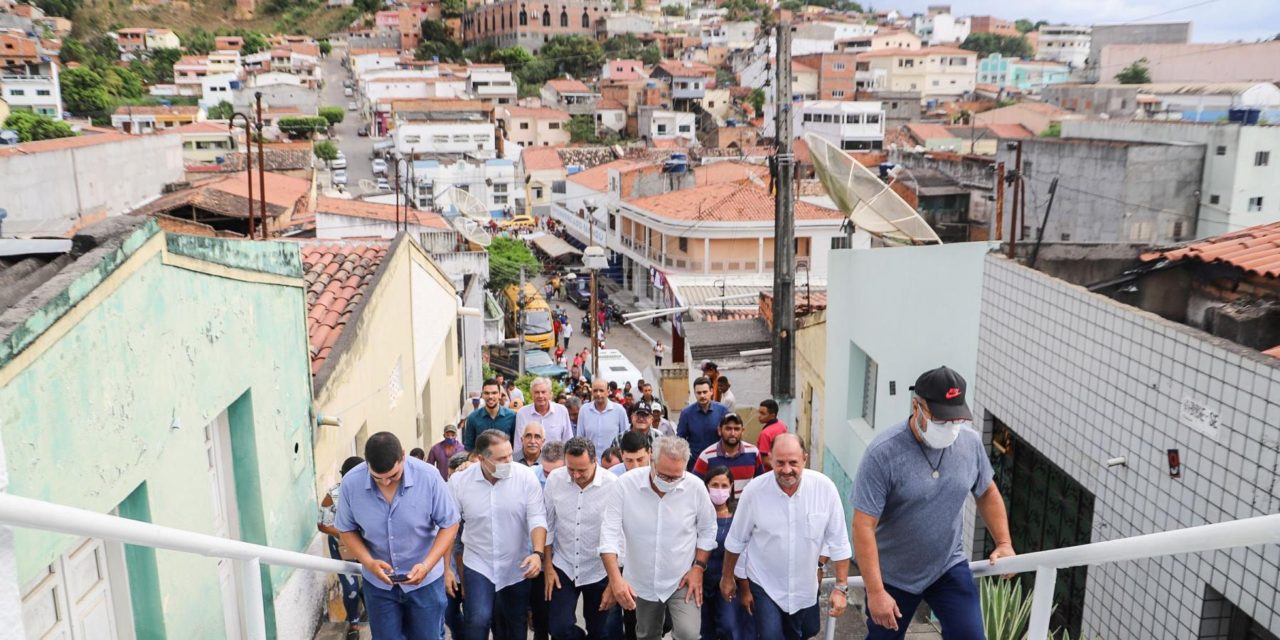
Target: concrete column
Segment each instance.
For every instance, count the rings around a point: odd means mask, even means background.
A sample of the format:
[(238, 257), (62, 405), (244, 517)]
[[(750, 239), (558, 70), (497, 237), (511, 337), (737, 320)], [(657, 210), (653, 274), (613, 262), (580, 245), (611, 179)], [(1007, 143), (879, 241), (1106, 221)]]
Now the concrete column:
[(758, 240), (758, 258), (757, 262), (758, 268), (758, 273), (763, 273), (764, 269), (764, 238), (760, 237)]
[[(17, 638), (26, 637), (23, 627), (23, 615), (21, 586), (17, 577), (17, 568), (13, 529), (0, 525), (0, 629), (10, 629), (8, 633)], [(8, 480), (7, 471), (7, 460), (2, 440), (0, 443), (0, 493), (7, 493)]]
[(710, 256), (709, 237), (704, 238), (704, 249), (703, 272), (705, 274), (709, 274)]

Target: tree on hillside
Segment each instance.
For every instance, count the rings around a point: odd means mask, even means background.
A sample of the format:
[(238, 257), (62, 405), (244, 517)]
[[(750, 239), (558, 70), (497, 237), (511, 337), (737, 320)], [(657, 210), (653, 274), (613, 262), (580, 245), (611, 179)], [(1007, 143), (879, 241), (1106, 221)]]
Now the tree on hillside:
[(532, 275), (541, 271), (541, 265), (537, 259), (522, 241), (505, 237), (495, 237), (487, 250), (489, 257), (490, 277), (488, 286), (491, 290), (499, 291), (508, 285), (519, 281), (520, 273), (520, 267), (524, 266), (528, 275)]
[(247, 31), (242, 34), (243, 42), (241, 53), (247, 55), (256, 53), (268, 48), (269, 44), (264, 35), (255, 31)]
[(625, 33), (624, 34), (616, 35), (605, 40), (602, 45), (603, 51), (609, 59), (614, 59), (619, 58), (626, 59), (637, 58), (644, 45), (633, 33)]
[(147, 64), (150, 70), (150, 83), (173, 83), (173, 65), (182, 57), (182, 50), (174, 48), (162, 48), (149, 50)]
[(441, 61), (456, 61), (462, 59), (462, 46), (452, 37), (449, 28), (443, 21), (427, 19), (421, 22), (421, 35), (422, 39), (415, 53), (416, 60), (429, 60), (436, 57)]
[(554, 65), (554, 75), (568, 74), (577, 77), (587, 77), (596, 74), (606, 58), (599, 42), (592, 38), (578, 35), (562, 36), (554, 37), (540, 49), (539, 58), (545, 59)]
[(319, 40), (318, 43), (318, 47), (320, 52), (322, 56), (326, 56), (330, 54), (332, 49), (331, 43), (327, 40)]
[(759, 117), (763, 116), (763, 108), (766, 98), (764, 91), (758, 87), (753, 89), (748, 96), (747, 101), (753, 108), (755, 117)]
[(571, 116), (570, 120), (565, 128), (570, 134), (572, 143), (592, 144), (596, 144), (600, 142), (596, 129), (596, 124), (593, 115), (580, 114)]
[(111, 106), (112, 96), (104, 86), (104, 78), (91, 68), (84, 66), (62, 70), (59, 75), (61, 92), (66, 109), (76, 114), (100, 113), (105, 111)]
[(196, 27), (182, 40), (186, 52), (193, 55), (205, 55), (211, 52), (215, 45), (215, 35), (201, 28)]
[(1020, 33), (1024, 34), (1029, 32), (1038, 30), (1043, 25), (1048, 24), (1047, 21), (1043, 20), (1032, 21), (1025, 18), (1015, 20), (1015, 27)]
[(1151, 82), (1147, 58), (1143, 57), (1133, 62), (1116, 75), (1115, 78), (1120, 84), (1147, 84)]
[(975, 33), (968, 36), (960, 46), (964, 49), (977, 52), (980, 57), (985, 57), (997, 52), (1007, 58), (1018, 58), (1029, 59), (1035, 55), (1025, 37), (1017, 36), (1008, 36), (991, 33)]
[(458, 18), (463, 16), (466, 12), (467, 8), (467, 4), (466, 0), (444, 0), (441, 4), (441, 15), (446, 18)]
[(325, 119), (331, 127), (343, 121), (345, 116), (345, 112), (343, 108), (339, 106), (325, 106), (319, 108), (319, 116)]
[(76, 136), (69, 124), (33, 112), (15, 111), (3, 122), (4, 128), (12, 130), (18, 135), (20, 142), (27, 142)]
[(107, 68), (103, 74), (104, 86), (110, 95), (117, 100), (136, 100), (146, 95), (146, 88), (142, 78), (136, 73), (125, 67), (112, 66)]
[(234, 107), (229, 101), (222, 101), (214, 106), (209, 108), (207, 112), (208, 119), (213, 120), (230, 120), (234, 112)]
[(533, 59), (533, 55), (525, 49), (518, 47), (510, 47), (508, 48), (496, 49), (487, 56), (487, 61), (491, 63), (502, 64), (509, 71), (515, 71), (521, 68)]
[(650, 42), (641, 52), (639, 58), (646, 65), (655, 65), (662, 60), (662, 55), (661, 51), (656, 44)]
[(278, 127), (282, 132), (291, 137), (309, 137), (316, 132), (325, 130), (329, 124), (324, 118), (317, 116), (293, 116), (291, 117), (283, 117), (278, 120)]
[(332, 140), (321, 140), (313, 144), (313, 151), (314, 155), (325, 162), (327, 166), (338, 157), (338, 147)]

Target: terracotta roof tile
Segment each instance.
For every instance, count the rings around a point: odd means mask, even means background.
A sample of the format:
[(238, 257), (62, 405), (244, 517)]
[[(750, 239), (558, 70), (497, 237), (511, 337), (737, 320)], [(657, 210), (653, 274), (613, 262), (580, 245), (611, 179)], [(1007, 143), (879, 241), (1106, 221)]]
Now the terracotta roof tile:
[(1208, 264), (1218, 263), (1232, 266), (1250, 273), (1271, 278), (1280, 278), (1280, 222), (1251, 227), (1198, 241), (1176, 249), (1145, 253), (1140, 257), (1144, 261), (1166, 259), (1172, 262), (1194, 260)]
[(610, 169), (623, 170), (648, 164), (647, 162), (629, 159), (620, 159), (599, 165), (578, 173), (568, 176), (568, 180), (598, 192), (605, 192), (608, 188), (608, 177)]
[[(390, 222), (396, 219), (398, 209), (395, 205), (321, 196), (316, 199), (316, 213), (346, 216), (381, 220)], [(409, 221), (422, 226), (443, 229), (450, 228), (441, 215), (432, 212), (420, 211), (410, 209), (407, 214)]]
[(520, 160), (524, 167), (525, 171), (564, 170), (564, 164), (559, 153), (559, 147), (530, 147), (521, 151)]
[(582, 82), (576, 79), (564, 78), (547, 80), (545, 85), (550, 87), (558, 93), (590, 93), (590, 89)]
[[(670, 219), (716, 222), (759, 222), (774, 220), (774, 198), (765, 188), (750, 184), (730, 182), (681, 190), (660, 195), (636, 199), (628, 202), (630, 206)], [(794, 213), (796, 220), (838, 220), (844, 217), (841, 212), (798, 201)]]
[(920, 140), (937, 139), (949, 139), (958, 137), (948, 131), (946, 127), (940, 124), (926, 123), (919, 123), (913, 122), (906, 125), (909, 132), (915, 137)]
[(311, 371), (313, 376), (320, 370), (344, 330), (351, 322), (367, 289), (387, 254), (389, 241), (355, 242), (303, 244), (302, 258), (307, 286), (306, 298), (309, 308), (307, 319), (309, 344), (312, 362)]
[(566, 111), (549, 107), (540, 107), (534, 108), (524, 107), (508, 106), (504, 108), (507, 118), (531, 118), (553, 120), (562, 120), (566, 121), (571, 118), (570, 114)]

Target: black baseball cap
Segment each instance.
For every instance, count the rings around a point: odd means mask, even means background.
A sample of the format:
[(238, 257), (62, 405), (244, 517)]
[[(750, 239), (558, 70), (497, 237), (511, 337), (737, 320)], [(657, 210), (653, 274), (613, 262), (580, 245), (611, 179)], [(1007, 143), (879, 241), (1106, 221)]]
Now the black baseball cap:
[(945, 366), (922, 373), (911, 390), (926, 402), (930, 414), (936, 421), (973, 420), (971, 412), (966, 403), (966, 383), (962, 375)]

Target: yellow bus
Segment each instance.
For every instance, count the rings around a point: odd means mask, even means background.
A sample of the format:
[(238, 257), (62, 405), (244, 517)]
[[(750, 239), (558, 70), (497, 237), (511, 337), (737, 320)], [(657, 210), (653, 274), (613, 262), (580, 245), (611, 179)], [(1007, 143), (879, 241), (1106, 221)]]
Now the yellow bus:
[[(524, 318), (525, 341), (533, 344), (540, 348), (549, 350), (555, 348), (551, 309), (543, 297), (533, 285), (525, 282), (524, 287), (525, 301)], [(519, 303), (519, 285), (511, 284), (504, 288), (502, 300), (508, 337), (518, 337), (520, 308)]]

